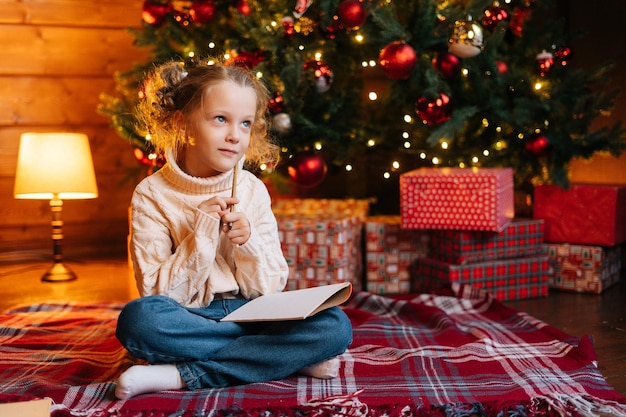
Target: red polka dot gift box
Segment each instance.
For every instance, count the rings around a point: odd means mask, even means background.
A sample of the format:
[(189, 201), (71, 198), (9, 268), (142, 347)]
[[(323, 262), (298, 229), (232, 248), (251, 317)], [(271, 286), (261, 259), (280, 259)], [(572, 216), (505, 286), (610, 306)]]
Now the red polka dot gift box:
[(465, 230), (500, 231), (514, 218), (514, 199), (513, 172), (511, 168), (420, 168), (400, 175), (400, 208), (403, 228), (440, 230), (444, 229)]

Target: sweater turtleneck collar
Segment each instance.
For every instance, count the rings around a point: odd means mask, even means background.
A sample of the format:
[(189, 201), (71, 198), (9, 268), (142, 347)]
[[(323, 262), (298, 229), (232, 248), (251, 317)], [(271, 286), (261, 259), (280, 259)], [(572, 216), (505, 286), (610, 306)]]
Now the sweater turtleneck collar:
[[(171, 149), (166, 152), (166, 158), (167, 162), (159, 171), (164, 178), (178, 188), (186, 192), (194, 194), (198, 194), (219, 193), (232, 188), (234, 170), (232, 169), (226, 172), (210, 177), (195, 177), (185, 173), (177, 163), (176, 158), (176, 154)], [(243, 164), (243, 157), (238, 163), (241, 172)], [(238, 176), (238, 182), (241, 182), (241, 176)]]

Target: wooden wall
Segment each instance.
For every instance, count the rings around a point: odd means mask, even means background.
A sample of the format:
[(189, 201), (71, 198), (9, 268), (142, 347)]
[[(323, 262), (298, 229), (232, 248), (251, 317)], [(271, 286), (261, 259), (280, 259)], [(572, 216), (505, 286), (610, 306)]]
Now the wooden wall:
[[(14, 178), (20, 134), (27, 131), (69, 131), (86, 133), (90, 139), (100, 197), (93, 200), (69, 200), (64, 202), (64, 255), (70, 256), (123, 254), (125, 250), (129, 201), (135, 182), (124, 180), (130, 170), (137, 166), (130, 146), (114, 132), (108, 119), (96, 113), (100, 93), (114, 91), (113, 72), (128, 70), (133, 62), (142, 62), (146, 53), (136, 49), (127, 28), (141, 24), (141, 0), (116, 0), (103, 2), (94, 0), (4, 0), (0, 14), (0, 125), (0, 252), (6, 255), (22, 251), (52, 253), (49, 201), (31, 200), (14, 200), (13, 195)], [(50, 161), (50, 170), (54, 169), (54, 164), (63, 161)]]

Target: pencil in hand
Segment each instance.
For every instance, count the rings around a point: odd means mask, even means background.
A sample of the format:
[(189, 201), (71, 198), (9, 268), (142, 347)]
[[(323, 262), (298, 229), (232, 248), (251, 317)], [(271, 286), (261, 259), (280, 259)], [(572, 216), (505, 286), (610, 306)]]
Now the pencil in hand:
[[(238, 163), (234, 166), (233, 171), (233, 179), (231, 197), (234, 198), (236, 197), (236, 191), (238, 171), (239, 164)], [(228, 222), (228, 230), (232, 230), (232, 226), (233, 228), (232, 222)], [(233, 204), (231, 205), (230, 206), (230, 212), (234, 212), (234, 204)]]

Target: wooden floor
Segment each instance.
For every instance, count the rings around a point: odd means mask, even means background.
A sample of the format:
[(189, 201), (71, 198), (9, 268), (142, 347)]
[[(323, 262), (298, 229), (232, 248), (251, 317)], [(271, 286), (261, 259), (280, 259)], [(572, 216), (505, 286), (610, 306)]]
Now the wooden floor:
[[(526, 312), (574, 336), (590, 335), (595, 341), (599, 369), (613, 387), (626, 396), (626, 278), (622, 278), (621, 282), (600, 295), (571, 293), (551, 291), (548, 297), (516, 301), (507, 303), (511, 307), (517, 310)], [(38, 259), (7, 260), (0, 258), (0, 282), (2, 289), (0, 300), (0, 312), (16, 304), (27, 304), (45, 301), (126, 301), (136, 296), (134, 285), (129, 276), (127, 259), (94, 260), (66, 263), (79, 277), (74, 281), (59, 283), (43, 283), (40, 278), (52, 263)]]

